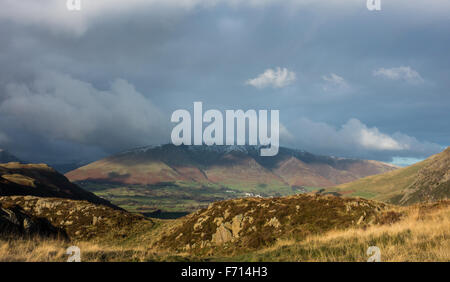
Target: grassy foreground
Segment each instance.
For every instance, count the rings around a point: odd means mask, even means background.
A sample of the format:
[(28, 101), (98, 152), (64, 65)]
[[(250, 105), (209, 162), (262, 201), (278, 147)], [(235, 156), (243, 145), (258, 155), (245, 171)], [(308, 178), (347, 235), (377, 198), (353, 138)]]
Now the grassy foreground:
[(204, 257), (193, 256), (188, 253), (176, 253), (155, 247), (154, 242), (160, 238), (160, 232), (175, 222), (173, 221), (161, 222), (155, 230), (148, 234), (142, 234), (130, 242), (70, 242), (56, 239), (0, 240), (0, 261), (67, 261), (68, 255), (64, 253), (69, 246), (76, 245), (81, 249), (81, 261), (188, 261), (192, 260), (211, 261), (354, 261), (365, 262), (369, 257), (366, 253), (368, 246), (376, 246), (381, 249), (381, 261), (450, 261), (450, 210), (449, 201), (434, 204), (399, 207), (404, 215), (401, 220), (389, 225), (373, 225), (364, 229), (354, 228), (338, 231), (334, 230), (318, 235), (311, 235), (300, 241), (289, 239), (278, 240), (273, 246), (262, 249), (224, 257), (216, 257), (212, 254)]
[(316, 262), (339, 261), (362, 262), (368, 259), (366, 252), (369, 246), (376, 246), (380, 248), (382, 261), (396, 262), (409, 261), (450, 261), (450, 206), (426, 212), (423, 208), (415, 207), (409, 208), (407, 215), (400, 221), (391, 225), (371, 226), (364, 230), (358, 229), (350, 229), (342, 231), (332, 231), (322, 235), (312, 236), (301, 242), (286, 240), (279, 241), (272, 247), (262, 250), (226, 259), (234, 261), (311, 261)]

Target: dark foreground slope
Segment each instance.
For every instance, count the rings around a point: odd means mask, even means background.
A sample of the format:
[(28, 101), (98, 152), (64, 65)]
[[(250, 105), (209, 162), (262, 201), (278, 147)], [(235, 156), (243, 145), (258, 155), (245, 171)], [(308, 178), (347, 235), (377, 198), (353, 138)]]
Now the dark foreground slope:
[(70, 240), (92, 240), (109, 238), (109, 240), (130, 238), (134, 236), (138, 229), (150, 229), (153, 225), (153, 221), (140, 215), (132, 214), (125, 211), (113, 209), (103, 205), (98, 205), (85, 201), (64, 199), (60, 198), (46, 198), (30, 196), (4, 196), (0, 198), (0, 203), (2, 208), (0, 212), (0, 226), (8, 227), (10, 232), (3, 232), (3, 236), (11, 235), (16, 238), (26, 235), (41, 235), (46, 236), (59, 234), (63, 237)]

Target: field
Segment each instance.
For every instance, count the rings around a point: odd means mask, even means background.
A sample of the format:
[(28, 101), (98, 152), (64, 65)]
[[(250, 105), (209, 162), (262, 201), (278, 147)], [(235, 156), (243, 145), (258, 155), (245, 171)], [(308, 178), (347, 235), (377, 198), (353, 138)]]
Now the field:
[(137, 185), (103, 184), (83, 181), (76, 183), (83, 188), (94, 193), (98, 196), (106, 199), (116, 205), (129, 211), (142, 213), (146, 215), (160, 211), (165, 214), (170, 213), (190, 213), (201, 208), (207, 207), (210, 203), (223, 200), (259, 195), (263, 197), (292, 195), (306, 191), (313, 191), (320, 188), (308, 187), (304, 187), (304, 191), (297, 188), (261, 185), (256, 189), (244, 189), (238, 186), (228, 187), (216, 184), (204, 185), (199, 185), (198, 183), (176, 182), (161, 183), (156, 185)]

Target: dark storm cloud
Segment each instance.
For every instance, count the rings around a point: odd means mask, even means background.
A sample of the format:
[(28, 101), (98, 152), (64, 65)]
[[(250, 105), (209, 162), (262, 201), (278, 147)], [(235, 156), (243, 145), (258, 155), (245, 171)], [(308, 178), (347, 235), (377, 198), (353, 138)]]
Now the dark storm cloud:
[(153, 104), (124, 79), (113, 80), (108, 90), (100, 90), (85, 82), (76, 79), (70, 76), (52, 72), (43, 72), (30, 84), (11, 83), (6, 85), (2, 101), (0, 105), (0, 111), (6, 120), (27, 132), (88, 145), (97, 145), (107, 149), (114, 149), (133, 145), (167, 141), (164, 135), (167, 124), (163, 115)]
[[(68, 159), (82, 154), (83, 149), (106, 153), (168, 140), (170, 127), (168, 123), (172, 111), (179, 108), (192, 108), (193, 101), (203, 101), (206, 108), (229, 109), (280, 109), (284, 127), (280, 143), (319, 153), (387, 160), (394, 156), (422, 158), (436, 152), (449, 143), (450, 63), (449, 5), (447, 1), (436, 0), (432, 6), (416, 1), (383, 1), (381, 12), (368, 12), (363, 1), (274, 1), (85, 1), (81, 12), (68, 13), (60, 1), (6, 1), (0, 16), (0, 118), (0, 145), (36, 160), (37, 145), (49, 154), (40, 151), (39, 158), (55, 158), (50, 145), (68, 150)], [(295, 78), (277, 87), (255, 87), (247, 82), (277, 68), (295, 74)], [(18, 132), (29, 137), (16, 143)], [(412, 83), (414, 78), (420, 77), (419, 83)]]

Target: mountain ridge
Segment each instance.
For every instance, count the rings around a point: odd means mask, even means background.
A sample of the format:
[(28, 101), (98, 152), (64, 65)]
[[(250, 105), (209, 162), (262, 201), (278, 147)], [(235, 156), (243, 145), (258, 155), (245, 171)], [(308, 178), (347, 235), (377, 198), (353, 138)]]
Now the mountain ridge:
[[(232, 179), (246, 178), (246, 183), (254, 187), (261, 183), (272, 182), (277, 185), (300, 186), (331, 186), (369, 175), (392, 170), (398, 168), (382, 162), (330, 157), (316, 155), (303, 151), (280, 147), (279, 154), (273, 157), (259, 157), (260, 146), (176, 146), (167, 144), (155, 146), (142, 147), (125, 151), (89, 164), (67, 173), (66, 176), (72, 181), (83, 181), (87, 180), (113, 182), (127, 184), (155, 184), (159, 182), (182, 181), (195, 181), (220, 184), (233, 186)], [(306, 167), (312, 179), (305, 179), (300, 175), (294, 175), (286, 169), (293, 160), (297, 166)]]

